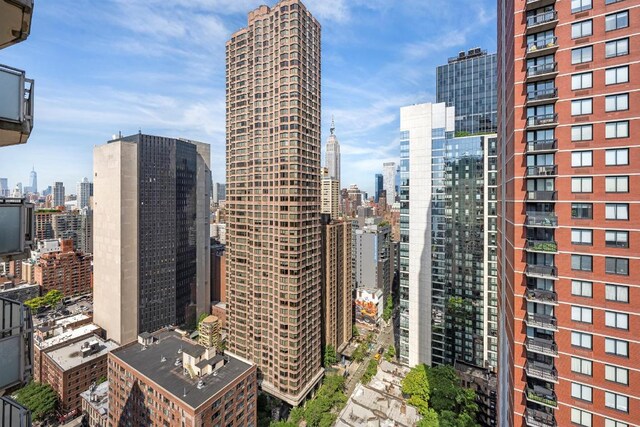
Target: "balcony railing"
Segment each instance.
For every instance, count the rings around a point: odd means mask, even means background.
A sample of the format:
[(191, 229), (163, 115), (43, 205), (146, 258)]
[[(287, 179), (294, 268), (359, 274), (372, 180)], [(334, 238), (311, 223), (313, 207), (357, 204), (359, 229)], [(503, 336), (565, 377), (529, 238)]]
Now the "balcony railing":
[(526, 318), (526, 322), (529, 326), (542, 328), (546, 329), (557, 330), (557, 320), (555, 317), (548, 315), (532, 313), (528, 313)]
[(527, 102), (546, 100), (557, 98), (558, 95), (557, 88), (546, 88), (527, 92)]
[(553, 304), (557, 304), (557, 296), (556, 292), (552, 291), (537, 289), (527, 289), (525, 294), (527, 299), (534, 302), (539, 302)]
[(533, 66), (527, 68), (527, 76), (529, 78), (552, 73), (557, 72), (557, 62), (550, 63), (546, 63), (540, 64)]
[(539, 13), (535, 15), (527, 17), (527, 28), (529, 28), (552, 22), (557, 20), (557, 11), (553, 10)]
[(551, 140), (543, 140), (527, 141), (526, 150), (528, 153), (533, 152), (552, 151), (557, 149), (556, 138)]
[(525, 411), (525, 419), (528, 427), (555, 427), (557, 426), (555, 418), (553, 414), (543, 411), (527, 408)]
[(531, 387), (527, 387), (525, 391), (527, 399), (542, 405), (554, 408), (557, 408), (557, 398), (555, 392), (540, 386), (535, 386)]
[(535, 265), (528, 265), (526, 268), (525, 273), (529, 276), (533, 277), (548, 278), (557, 278), (557, 268), (553, 266)]
[(556, 191), (527, 191), (527, 200), (532, 201), (551, 201), (556, 200)]
[(526, 172), (526, 176), (530, 177), (539, 176), (552, 176), (557, 175), (557, 169), (555, 165), (542, 165), (538, 166), (528, 166)]
[(552, 340), (545, 339), (541, 338), (537, 338), (529, 337), (526, 341), (526, 346), (527, 350), (535, 353), (542, 354), (555, 357), (558, 356), (558, 351), (557, 344)]
[(545, 363), (528, 361), (525, 366), (525, 371), (527, 376), (544, 380), (545, 381), (557, 382), (558, 378), (558, 373), (554, 366)]
[(544, 114), (531, 116), (527, 117), (527, 127), (544, 126), (553, 125), (557, 124), (557, 114), (553, 113), (551, 114)]
[(557, 37), (551, 37), (549, 38), (541, 39), (528, 44), (527, 49), (527, 53), (531, 53), (539, 51), (545, 49), (557, 47)]
[(537, 240), (527, 239), (526, 244), (526, 251), (537, 252), (552, 253), (556, 253), (558, 249), (557, 246), (557, 242), (553, 241)]
[(0, 65), (0, 147), (5, 146), (26, 143), (33, 126), (33, 89), (34, 85), (33, 80), (25, 78), (25, 72), (5, 65)]
[(549, 5), (554, 4), (556, 0), (527, 0), (526, 3), (526, 9), (528, 10), (532, 10), (540, 8)]
[(555, 227), (558, 225), (558, 221), (557, 216), (553, 213), (539, 212), (534, 213), (527, 213), (525, 225), (532, 227)]

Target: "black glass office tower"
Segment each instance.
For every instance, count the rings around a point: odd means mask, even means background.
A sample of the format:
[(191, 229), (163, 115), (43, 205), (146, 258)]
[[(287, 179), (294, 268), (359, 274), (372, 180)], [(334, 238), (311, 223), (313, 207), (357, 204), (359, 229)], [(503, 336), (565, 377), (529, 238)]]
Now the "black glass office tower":
[(497, 129), (497, 54), (487, 54), (488, 51), (475, 48), (465, 52), (460, 52), (458, 56), (449, 59), (447, 65), (437, 66), (437, 76), (436, 95), (438, 103), (444, 102), (449, 106), (455, 106), (455, 130), (458, 136), (482, 133), (495, 133)]

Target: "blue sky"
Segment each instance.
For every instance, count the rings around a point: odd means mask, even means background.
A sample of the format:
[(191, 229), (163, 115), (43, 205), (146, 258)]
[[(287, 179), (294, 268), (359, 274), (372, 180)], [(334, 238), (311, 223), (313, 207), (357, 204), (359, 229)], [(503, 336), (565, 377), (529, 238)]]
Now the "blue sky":
[[(214, 181), (224, 182), (225, 42), (232, 32), (246, 25), (246, 14), (265, 0), (36, 0), (31, 34), (26, 42), (0, 51), (0, 63), (27, 70), (28, 77), (35, 79), (35, 128), (28, 144), (0, 149), (0, 177), (8, 177), (11, 187), (19, 180), (27, 186), (30, 167), (35, 164), (40, 189), (61, 179), (69, 193), (75, 193), (75, 184), (85, 176), (92, 177), (92, 147), (104, 143), (120, 130), (124, 135), (138, 132), (195, 139), (212, 144), (212, 171)], [(322, 24), (322, 91), (323, 149), (331, 119), (334, 114), (342, 153), (343, 187), (355, 182), (364, 190), (372, 192), (375, 173), (380, 172), (384, 161), (399, 161), (399, 108), (404, 105), (435, 100), (435, 68), (459, 51), (478, 46), (494, 52), (496, 48), (495, 0), (308, 0), (304, 2)]]

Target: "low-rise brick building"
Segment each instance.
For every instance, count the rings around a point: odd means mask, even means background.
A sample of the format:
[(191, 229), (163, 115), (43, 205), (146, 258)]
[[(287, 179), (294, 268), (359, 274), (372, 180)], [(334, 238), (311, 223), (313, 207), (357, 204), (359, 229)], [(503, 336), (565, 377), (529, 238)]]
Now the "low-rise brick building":
[(204, 427), (222, 426), (243, 427), (255, 427), (257, 423), (257, 366), (232, 354), (218, 354), (215, 348), (206, 348), (184, 337), (175, 330), (163, 330), (152, 334), (145, 333), (139, 336), (138, 341), (121, 347), (109, 355), (108, 370), (109, 390), (109, 426), (114, 427), (121, 425)]
[(42, 293), (45, 294), (51, 290), (59, 290), (66, 296), (72, 296), (84, 294), (91, 292), (92, 288), (92, 255), (79, 253), (73, 250), (73, 242), (70, 240), (61, 240), (61, 251), (43, 254), (39, 260), (35, 267), (35, 282), (39, 284), (42, 288)]

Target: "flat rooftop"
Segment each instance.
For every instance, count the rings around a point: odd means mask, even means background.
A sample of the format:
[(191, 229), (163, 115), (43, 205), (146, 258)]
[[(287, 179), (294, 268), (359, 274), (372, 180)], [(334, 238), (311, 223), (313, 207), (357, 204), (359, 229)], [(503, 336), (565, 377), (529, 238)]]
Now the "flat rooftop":
[[(176, 358), (182, 360), (182, 350), (191, 355), (204, 353), (204, 347), (185, 341), (176, 331), (163, 331), (153, 334), (156, 339), (155, 343), (145, 347), (139, 343), (135, 343), (112, 352), (112, 356), (129, 366), (170, 393), (175, 398), (195, 409), (223, 390), (233, 381), (254, 367), (254, 366), (226, 353), (227, 363), (213, 374), (204, 377), (191, 379), (190, 375), (185, 375), (183, 364), (175, 365)], [(199, 390), (197, 386), (199, 380), (203, 380), (204, 386)]]
[(110, 382), (106, 381), (96, 386), (92, 389), (86, 390), (80, 394), (81, 398), (85, 400), (92, 407), (99, 413), (103, 416), (107, 416), (109, 408), (108, 406), (109, 398), (109, 383)]
[[(118, 344), (112, 341), (106, 341), (96, 335), (95, 335), (52, 351), (45, 353), (57, 364), (61, 367), (63, 371), (69, 370), (88, 362), (99, 358), (103, 356), (117, 348)], [(82, 346), (87, 342), (98, 341), (98, 351), (83, 358), (82, 351)]]
[[(43, 350), (55, 345), (56, 345), (75, 339), (84, 335), (96, 333), (100, 328), (94, 324), (86, 324), (74, 329), (65, 331), (65, 332), (44, 340), (40, 340), (38, 336), (34, 334), (34, 342), (37, 347), (41, 350)], [(59, 326), (54, 326), (55, 329)]]

